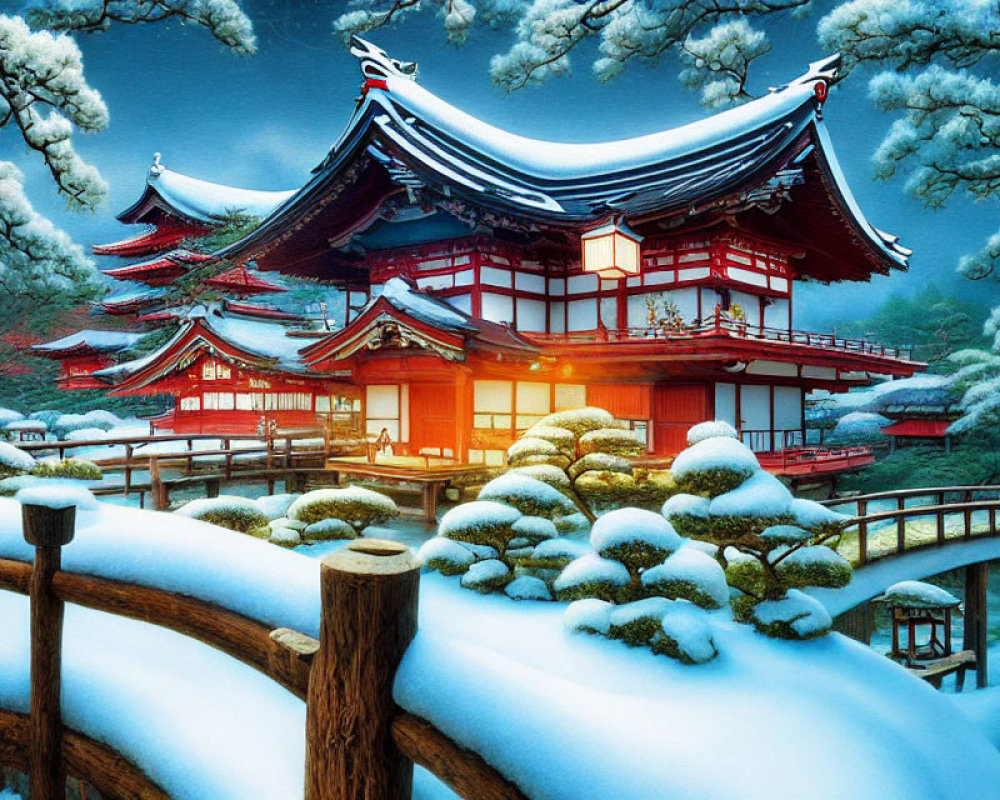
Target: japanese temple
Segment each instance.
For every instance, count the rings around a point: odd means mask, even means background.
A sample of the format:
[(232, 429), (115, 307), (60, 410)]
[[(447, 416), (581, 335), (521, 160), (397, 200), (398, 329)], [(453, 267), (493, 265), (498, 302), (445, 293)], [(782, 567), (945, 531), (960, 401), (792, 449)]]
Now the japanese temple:
[[(871, 460), (870, 453), (835, 453), (804, 447), (804, 394), (816, 388), (839, 391), (888, 377), (908, 376), (925, 366), (879, 344), (796, 330), (793, 316), (796, 287), (804, 282), (860, 282), (906, 268), (910, 251), (866, 221), (838, 166), (821, 113), (839, 68), (836, 57), (813, 64), (805, 75), (745, 105), (681, 127), (632, 139), (591, 145), (534, 141), (493, 127), (453, 107), (418, 84), (414, 67), (357, 38), (352, 45), (363, 75), (362, 92), (346, 128), (304, 186), (294, 193), (260, 193), (263, 221), (246, 236), (210, 256), (221, 265), (236, 264), (250, 282), (268, 270), (338, 286), (346, 298), (340, 320), (268, 317), (250, 303), (231, 300), (177, 311), (180, 328), (167, 344), (138, 360), (102, 365), (91, 374), (117, 394), (170, 393), (177, 405), (160, 426), (178, 431), (253, 432), (262, 416), (284, 428), (326, 425), (347, 432), (389, 436), (396, 454), (423, 454), (470, 463), (500, 464), (516, 434), (551, 411), (591, 405), (607, 408), (645, 440), (650, 456), (669, 456), (682, 449), (688, 426), (712, 418), (729, 420), (775, 472), (835, 471)], [(207, 229), (213, 218), (204, 208), (232, 202), (229, 188), (199, 182), (200, 210), (193, 207), (181, 177), (154, 164), (142, 198), (118, 218), (155, 226), (132, 241), (132, 254), (157, 254), (143, 267), (148, 289), (116, 306), (138, 314), (155, 306), (155, 293), (185, 270), (190, 255), (174, 251), (178, 227)], [(225, 277), (229, 290), (243, 278)]]

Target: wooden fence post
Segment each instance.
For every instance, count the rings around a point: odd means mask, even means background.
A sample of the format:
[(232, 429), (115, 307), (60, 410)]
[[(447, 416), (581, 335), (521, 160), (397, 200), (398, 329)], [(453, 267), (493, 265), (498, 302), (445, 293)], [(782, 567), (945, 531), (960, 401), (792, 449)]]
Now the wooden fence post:
[(988, 623), (987, 589), (989, 573), (989, 562), (982, 562), (965, 568), (965, 598), (963, 636), (963, 649), (974, 650), (976, 657), (977, 688), (985, 688), (988, 684), (988, 656), (987, 645)]
[(413, 764), (395, 746), (390, 728), (398, 710), (392, 698), (393, 681), (402, 656), (416, 632), (420, 564), (412, 552), (400, 543), (377, 540), (360, 540), (323, 559), (321, 567), (322, 612), (319, 649), (310, 673), (306, 730), (305, 800), (345, 800), (352, 797), (368, 800), (410, 800)]
[(53, 576), (61, 568), (61, 547), (73, 540), (76, 506), (55, 509), (45, 506), (26, 504), (22, 506), (23, 535), (27, 542), (35, 546), (35, 556), (29, 586), (30, 610), (30, 726), (29, 735), (30, 795), (33, 800), (66, 800), (66, 775), (63, 762), (61, 704), (61, 658), (64, 603), (53, 593)]
[(169, 491), (162, 480), (158, 458), (154, 456), (149, 458), (149, 469), (151, 489), (151, 497), (154, 510), (161, 511), (169, 509)]

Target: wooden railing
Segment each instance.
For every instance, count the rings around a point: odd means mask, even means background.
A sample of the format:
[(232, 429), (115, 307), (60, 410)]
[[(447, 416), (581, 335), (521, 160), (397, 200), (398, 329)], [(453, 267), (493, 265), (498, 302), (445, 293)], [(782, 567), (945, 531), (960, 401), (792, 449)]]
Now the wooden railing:
[(413, 763), (424, 766), (464, 798), (525, 800), (522, 792), (481, 757), (457, 744), (427, 721), (400, 710), (393, 701), (392, 688), (399, 662), (416, 632), (420, 565), (409, 549), (397, 543), (363, 540), (325, 558), (321, 565), (321, 615), (319, 640), (286, 628), (276, 628), (205, 601), (161, 589), (60, 571), (60, 548), (72, 539), (75, 510), (26, 505), (24, 511), (25, 539), (36, 548), (34, 564), (0, 559), (0, 588), (30, 596), (32, 611), (31, 716), (0, 710), (0, 763), (29, 771), (32, 800), (65, 800), (66, 771), (96, 786), (109, 800), (168, 797), (159, 786), (116, 752), (62, 725), (59, 697), (63, 603), (68, 602), (162, 626), (204, 642), (256, 669), (307, 701), (305, 800), (342, 800), (355, 797), (409, 798)]
[[(847, 529), (856, 529), (858, 541), (857, 563), (861, 566), (882, 558), (898, 555), (928, 546), (939, 546), (954, 542), (967, 541), (975, 537), (997, 537), (997, 514), (1000, 509), (1000, 497), (976, 500), (975, 495), (989, 494), (1000, 495), (1000, 485), (979, 485), (923, 488), (874, 493), (824, 501), (824, 505), (832, 508), (854, 504), (856, 512)], [(922, 517), (932, 517), (934, 521), (934, 536), (931, 540), (907, 541), (907, 521)], [(869, 545), (873, 526), (894, 522), (895, 538), (888, 548), (870, 551)], [(987, 527), (985, 531), (974, 535), (973, 516), (977, 513), (986, 513)], [(872, 502), (888, 502), (896, 506), (882, 511), (868, 512)], [(958, 535), (948, 536), (948, 520), (959, 522)], [(916, 498), (932, 498), (931, 504), (907, 505), (907, 501)], [(958, 500), (948, 501), (949, 496), (956, 496)]]
[(714, 316), (704, 321), (696, 321), (676, 329), (668, 329), (656, 327), (600, 328), (594, 330), (551, 333), (521, 332), (527, 338), (547, 343), (566, 344), (597, 342), (674, 341), (701, 337), (725, 335), (741, 338), (776, 342), (850, 353), (879, 356), (909, 360), (911, 356), (910, 348), (894, 348), (862, 339), (840, 337), (835, 334), (825, 334), (759, 325), (732, 319), (723, 312), (717, 311)]

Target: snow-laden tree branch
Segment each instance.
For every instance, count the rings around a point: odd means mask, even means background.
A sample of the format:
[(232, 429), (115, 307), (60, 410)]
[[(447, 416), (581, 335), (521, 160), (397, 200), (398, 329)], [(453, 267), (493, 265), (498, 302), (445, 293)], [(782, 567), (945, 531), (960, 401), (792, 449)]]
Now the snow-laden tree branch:
[(0, 335), (42, 309), (50, 311), (75, 305), (90, 299), (97, 290), (96, 273), (92, 263), (66, 233), (56, 229), (53, 224), (35, 211), (24, 193), (21, 172), (12, 163), (0, 161), (0, 309)]
[(414, 13), (434, 8), (440, 14), (451, 41), (463, 42), (475, 20), (491, 25), (513, 25), (516, 40), (507, 52), (494, 56), (489, 67), (493, 81), (509, 92), (569, 72), (571, 51), (588, 38), (599, 39), (599, 55), (592, 65), (595, 73), (602, 81), (616, 77), (633, 58), (654, 60), (673, 51), (683, 55), (688, 74), (686, 81), (702, 91), (704, 103), (715, 106), (750, 98), (745, 90), (747, 65), (768, 50), (765, 36), (739, 20), (744, 16), (806, 10), (810, 0), (475, 0), (374, 0), (352, 0), (352, 10), (340, 16), (334, 23), (335, 32), (346, 37), (392, 24)]
[(42, 0), (29, 7), (27, 18), (34, 28), (43, 27), (61, 31), (95, 32), (105, 31), (114, 23), (134, 24), (174, 19), (206, 27), (219, 42), (238, 53), (251, 54), (256, 51), (256, 39), (251, 22), (235, 0)]

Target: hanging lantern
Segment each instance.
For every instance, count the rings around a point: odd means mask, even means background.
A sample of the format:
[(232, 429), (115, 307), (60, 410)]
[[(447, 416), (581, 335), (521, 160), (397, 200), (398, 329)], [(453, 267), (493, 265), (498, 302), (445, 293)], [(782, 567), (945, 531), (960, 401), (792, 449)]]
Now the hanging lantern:
[(581, 236), (582, 248), (582, 267), (584, 272), (596, 273), (603, 279), (618, 279), (639, 274), (641, 262), (640, 245), (642, 237), (619, 220), (587, 232)]

